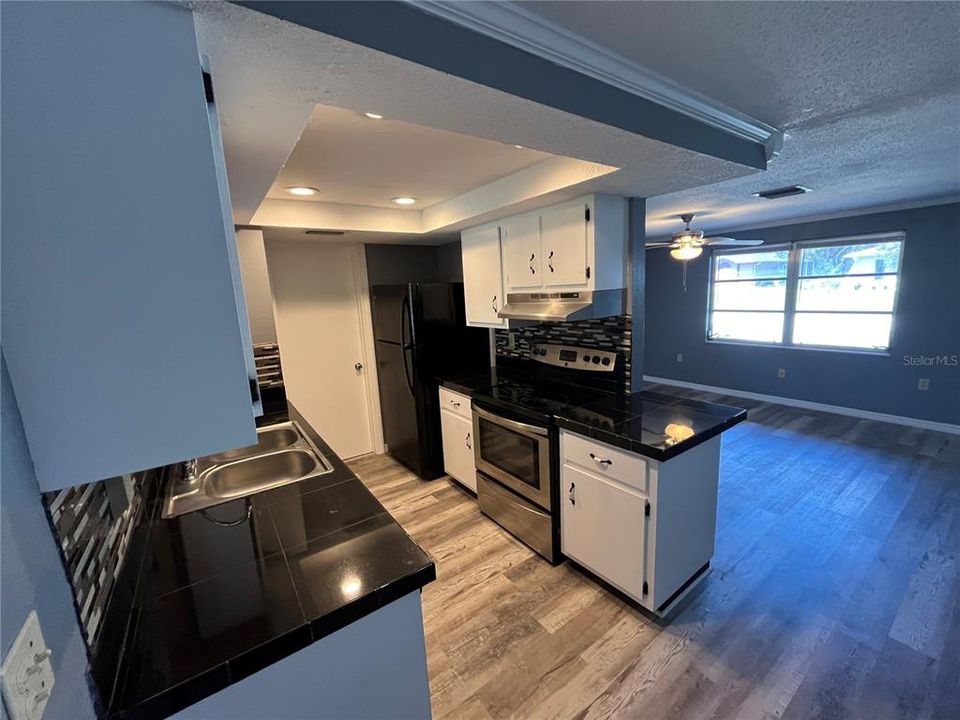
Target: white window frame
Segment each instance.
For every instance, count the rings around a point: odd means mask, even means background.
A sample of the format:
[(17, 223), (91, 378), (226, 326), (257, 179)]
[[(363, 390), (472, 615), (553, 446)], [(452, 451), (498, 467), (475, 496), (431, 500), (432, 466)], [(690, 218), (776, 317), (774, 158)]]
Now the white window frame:
[[(906, 233), (901, 230), (872, 234), (803, 240), (728, 250), (714, 250), (710, 257), (706, 322), (706, 341), (711, 343), (863, 354), (890, 356), (897, 330), (898, 304), (902, 279), (903, 258), (906, 246)], [(891, 329), (887, 348), (877, 349), (850, 346), (795, 344), (792, 340), (799, 288), (801, 251), (806, 248), (825, 247), (884, 242), (899, 242), (901, 246), (896, 271), (882, 274), (896, 274), (897, 282), (892, 308), (889, 312), (891, 316)], [(788, 249), (788, 263), (785, 292), (783, 333), (780, 342), (754, 341), (743, 339), (711, 337), (712, 330), (714, 290), (717, 258), (734, 255), (776, 251)], [(842, 314), (888, 314), (888, 311), (839, 310), (835, 311), (816, 311), (820, 313), (836, 312)], [(877, 273), (829, 276), (842, 277), (875, 276)], [(779, 310), (747, 310), (746, 312), (762, 312), (779, 313)]]

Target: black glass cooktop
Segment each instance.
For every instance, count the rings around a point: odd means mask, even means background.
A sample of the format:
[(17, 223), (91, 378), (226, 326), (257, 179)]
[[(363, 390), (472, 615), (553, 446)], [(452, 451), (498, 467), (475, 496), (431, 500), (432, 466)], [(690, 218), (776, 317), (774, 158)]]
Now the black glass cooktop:
[(563, 410), (599, 400), (608, 395), (602, 391), (582, 386), (532, 379), (527, 380), (514, 380), (499, 384), (474, 396), (474, 401), (482, 405), (491, 405), (530, 416), (536, 416), (537, 420), (545, 424), (549, 422), (553, 416)]

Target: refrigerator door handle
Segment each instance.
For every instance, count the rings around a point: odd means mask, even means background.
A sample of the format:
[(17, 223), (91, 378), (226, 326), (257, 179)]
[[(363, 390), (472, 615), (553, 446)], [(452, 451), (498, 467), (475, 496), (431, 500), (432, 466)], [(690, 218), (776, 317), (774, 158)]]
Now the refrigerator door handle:
[(407, 354), (409, 351), (412, 355), (415, 351), (413, 346), (402, 346), (401, 351), (403, 364), (404, 374), (408, 389), (412, 397), (415, 397), (414, 389), (416, 380), (415, 373), (415, 357), (413, 363), (414, 367), (412, 369), (407, 360)]
[(401, 306), (401, 343), (400, 347), (405, 380), (411, 396), (414, 396), (414, 388), (415, 378), (411, 377), (411, 371), (407, 359), (408, 352), (412, 350), (412, 346), (408, 340), (406, 332), (407, 328), (407, 322), (410, 300), (410, 296), (408, 291), (404, 296)]

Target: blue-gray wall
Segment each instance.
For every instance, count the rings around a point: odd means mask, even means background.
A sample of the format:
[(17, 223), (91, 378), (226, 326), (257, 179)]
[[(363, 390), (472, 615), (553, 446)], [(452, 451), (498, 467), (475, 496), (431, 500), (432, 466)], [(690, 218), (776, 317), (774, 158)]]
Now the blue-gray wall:
[[(960, 425), (960, 366), (912, 367), (904, 364), (904, 356), (960, 355), (960, 203), (727, 233), (736, 237), (777, 243), (899, 230), (906, 231), (900, 291), (893, 342), (889, 356), (709, 343), (705, 340), (709, 264), (707, 254), (688, 265), (688, 291), (683, 292), (680, 264), (661, 249), (647, 252), (646, 287), (646, 353), (644, 375), (648, 375)], [(930, 379), (930, 391), (917, 391), (917, 380), (922, 377)], [(777, 368), (786, 368), (786, 379), (777, 379)], [(676, 354), (683, 353), (683, 363), (677, 363)]]
[(50, 720), (60, 718), (82, 719), (96, 717), (86, 679), (87, 660), (86, 651), (72, 602), (72, 596), (42, 504), (18, 409), (9, 380), (5, 359), (0, 364), (0, 410), (2, 414), (0, 512), (0, 616), (0, 651), (5, 656), (31, 608), (37, 611), (45, 641), (52, 651), (55, 683), (44, 717)]

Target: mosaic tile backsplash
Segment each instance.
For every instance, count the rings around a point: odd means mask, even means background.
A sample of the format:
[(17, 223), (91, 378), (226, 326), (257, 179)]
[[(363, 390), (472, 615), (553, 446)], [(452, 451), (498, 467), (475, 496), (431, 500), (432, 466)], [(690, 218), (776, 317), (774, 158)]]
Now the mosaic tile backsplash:
[(91, 483), (44, 494), (44, 500), (73, 591), (82, 629), (88, 645), (92, 650), (96, 645), (102, 620), (118, 577), (122, 569), (132, 533), (143, 510), (143, 486), (152, 470), (124, 477)]
[[(562, 344), (620, 352), (624, 359), (626, 392), (630, 392), (630, 380), (631, 364), (630, 360), (632, 327), (630, 315), (621, 315), (612, 317), (572, 322), (547, 323), (511, 330), (495, 330), (496, 355), (506, 357), (529, 358), (531, 348), (534, 344), (543, 343)], [(513, 335), (513, 347), (510, 339)]]

